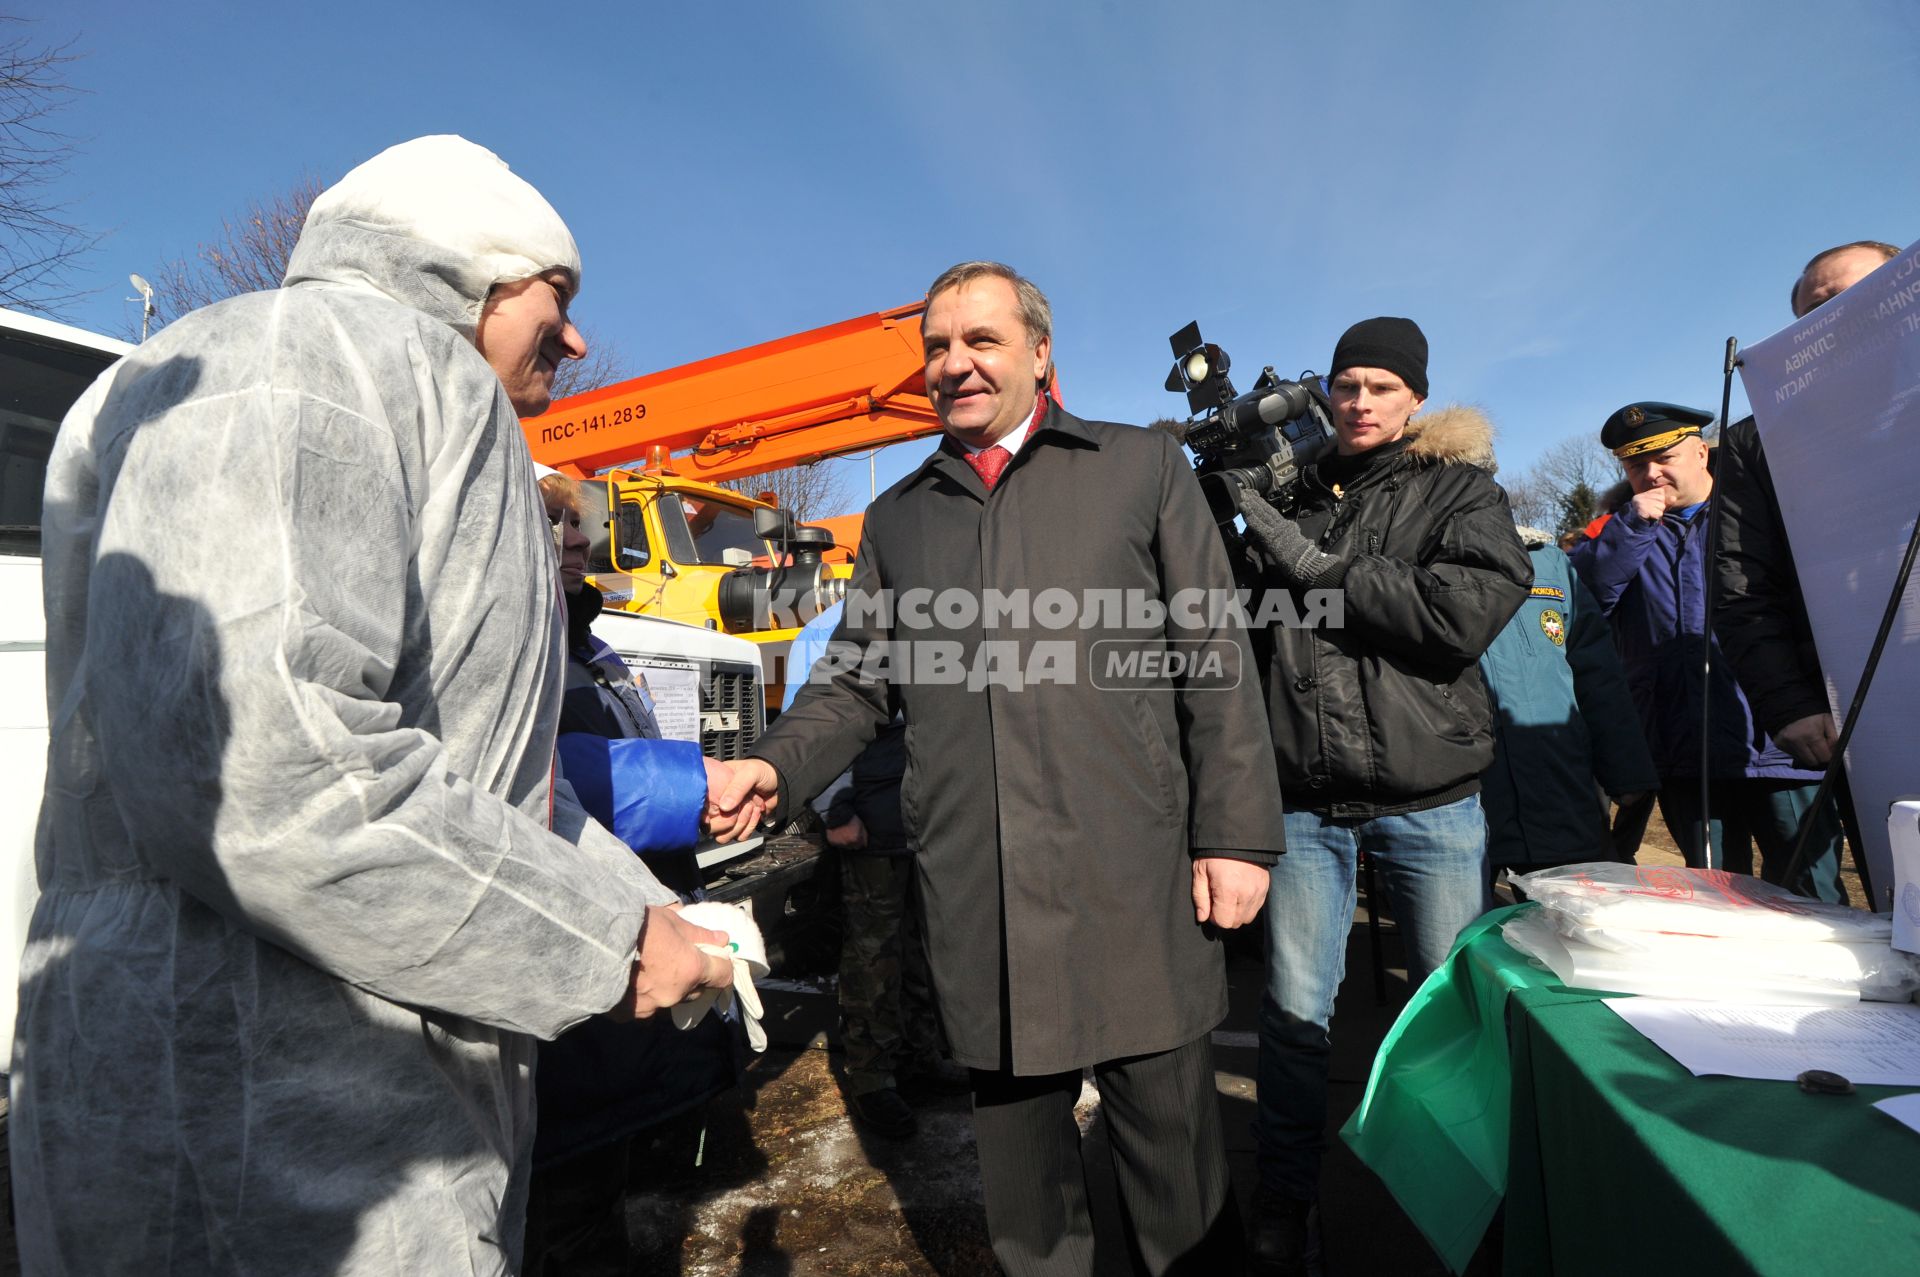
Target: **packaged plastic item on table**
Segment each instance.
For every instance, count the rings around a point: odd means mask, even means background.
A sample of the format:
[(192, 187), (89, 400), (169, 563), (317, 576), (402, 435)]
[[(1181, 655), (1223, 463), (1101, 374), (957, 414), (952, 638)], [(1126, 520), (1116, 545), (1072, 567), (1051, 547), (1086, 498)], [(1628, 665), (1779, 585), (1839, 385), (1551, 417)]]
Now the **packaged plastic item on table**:
[(1904, 798), (1890, 805), (1888, 824), (1889, 841), (1895, 881), (1892, 911), (1892, 942), (1895, 948), (1910, 953), (1920, 953), (1920, 798)]
[(1512, 947), (1541, 961), (1571, 987), (1658, 997), (1771, 1005), (1840, 1005), (1862, 1000), (1904, 1002), (1920, 989), (1920, 965), (1886, 943), (1734, 938), (1651, 932), (1612, 932), (1609, 939), (1636, 937), (1633, 947), (1605, 947), (1584, 942), (1585, 931), (1564, 932), (1548, 910), (1521, 912), (1503, 925), (1503, 934)]
[(1598, 862), (1543, 869), (1511, 880), (1553, 915), (1561, 934), (1583, 940), (1572, 928), (1685, 933), (1690, 935), (1809, 941), (1890, 942), (1891, 923), (1888, 918), (1848, 907), (1805, 899), (1752, 876), (1725, 871)]

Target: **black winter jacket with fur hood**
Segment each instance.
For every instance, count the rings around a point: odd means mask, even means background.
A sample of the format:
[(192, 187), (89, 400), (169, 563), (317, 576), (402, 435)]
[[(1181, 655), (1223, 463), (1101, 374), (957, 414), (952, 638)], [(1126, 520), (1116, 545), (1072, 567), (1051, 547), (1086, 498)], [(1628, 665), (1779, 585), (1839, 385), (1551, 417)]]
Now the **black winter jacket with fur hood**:
[[(1360, 458), (1330, 458), (1308, 469), (1281, 508), (1321, 549), (1346, 561), (1341, 617), (1306, 628), (1272, 627), (1260, 634), (1273, 739), (1285, 804), (1344, 817), (1388, 815), (1430, 808), (1473, 794), (1493, 754), (1489, 706), (1476, 661), (1525, 599), (1533, 580), (1530, 558), (1515, 529), (1505, 494), (1482, 467), (1492, 464), (1491, 423), (1476, 409), (1450, 406), (1414, 418), (1403, 443), (1386, 445)], [(1288, 588), (1271, 574), (1261, 581), (1266, 591)], [(1308, 619), (1306, 601), (1296, 595), (1292, 611)]]

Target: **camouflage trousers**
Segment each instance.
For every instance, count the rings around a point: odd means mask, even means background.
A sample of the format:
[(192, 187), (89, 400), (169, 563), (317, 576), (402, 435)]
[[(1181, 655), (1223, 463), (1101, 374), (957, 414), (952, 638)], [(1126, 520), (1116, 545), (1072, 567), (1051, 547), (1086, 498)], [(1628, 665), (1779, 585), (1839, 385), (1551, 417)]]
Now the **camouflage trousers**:
[(913, 896), (916, 871), (913, 856), (842, 852), (841, 866), (845, 927), (839, 974), (839, 1009), (848, 1088), (854, 1096), (897, 1085), (902, 1075), (939, 1060), (941, 1049), (925, 952)]

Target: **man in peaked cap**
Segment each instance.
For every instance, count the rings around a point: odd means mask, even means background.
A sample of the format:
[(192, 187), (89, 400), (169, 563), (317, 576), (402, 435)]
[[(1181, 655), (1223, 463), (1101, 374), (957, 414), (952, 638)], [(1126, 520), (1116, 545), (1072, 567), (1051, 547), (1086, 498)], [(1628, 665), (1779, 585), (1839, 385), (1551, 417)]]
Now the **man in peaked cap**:
[(1660, 777), (1659, 806), (1689, 865), (1705, 864), (1700, 809), (1703, 699), (1711, 698), (1709, 773), (1714, 866), (1751, 874), (1753, 843), (1760, 846), (1764, 875), (1775, 882), (1785, 873), (1803, 820), (1814, 819), (1817, 859), (1798, 889), (1831, 901), (1843, 898), (1838, 878), (1839, 825), (1829, 806), (1814, 810), (1819, 772), (1803, 769), (1756, 726), (1750, 707), (1714, 642), (1709, 683), (1703, 676), (1709, 553), (1708, 503), (1715, 485), (1703, 429), (1714, 420), (1705, 410), (1646, 400), (1625, 406), (1606, 419), (1600, 441), (1619, 458), (1634, 495), (1592, 538), (1568, 556), (1612, 623), (1634, 702)]
[[(1624, 463), (1632, 458), (1674, 451), (1676, 473), (1694, 473), (1690, 460), (1699, 460), (1698, 474), (1705, 476), (1705, 444), (1702, 430), (1714, 420), (1710, 413), (1677, 404), (1649, 401), (1630, 404), (1611, 415), (1601, 429), (1602, 444)], [(1672, 483), (1662, 483), (1663, 469), (1655, 474), (1647, 490), (1635, 483), (1636, 495), (1657, 488), (1678, 497), (1685, 495)], [(1711, 478), (1705, 477), (1706, 491), (1711, 489)]]

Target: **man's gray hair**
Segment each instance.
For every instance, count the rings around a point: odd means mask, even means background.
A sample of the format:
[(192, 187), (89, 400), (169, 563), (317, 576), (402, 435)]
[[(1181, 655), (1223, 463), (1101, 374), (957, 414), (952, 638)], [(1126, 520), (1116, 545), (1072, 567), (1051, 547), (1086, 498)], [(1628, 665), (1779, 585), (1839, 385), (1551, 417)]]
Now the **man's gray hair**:
[(1051, 337), (1051, 307), (1046, 297), (1037, 286), (1009, 266), (995, 261), (977, 260), (959, 263), (942, 272), (927, 290), (926, 296), (929, 301), (940, 293), (957, 288), (981, 278), (997, 278), (1007, 281), (1014, 289), (1022, 322), (1027, 332), (1030, 347), (1037, 347), (1040, 341)]

